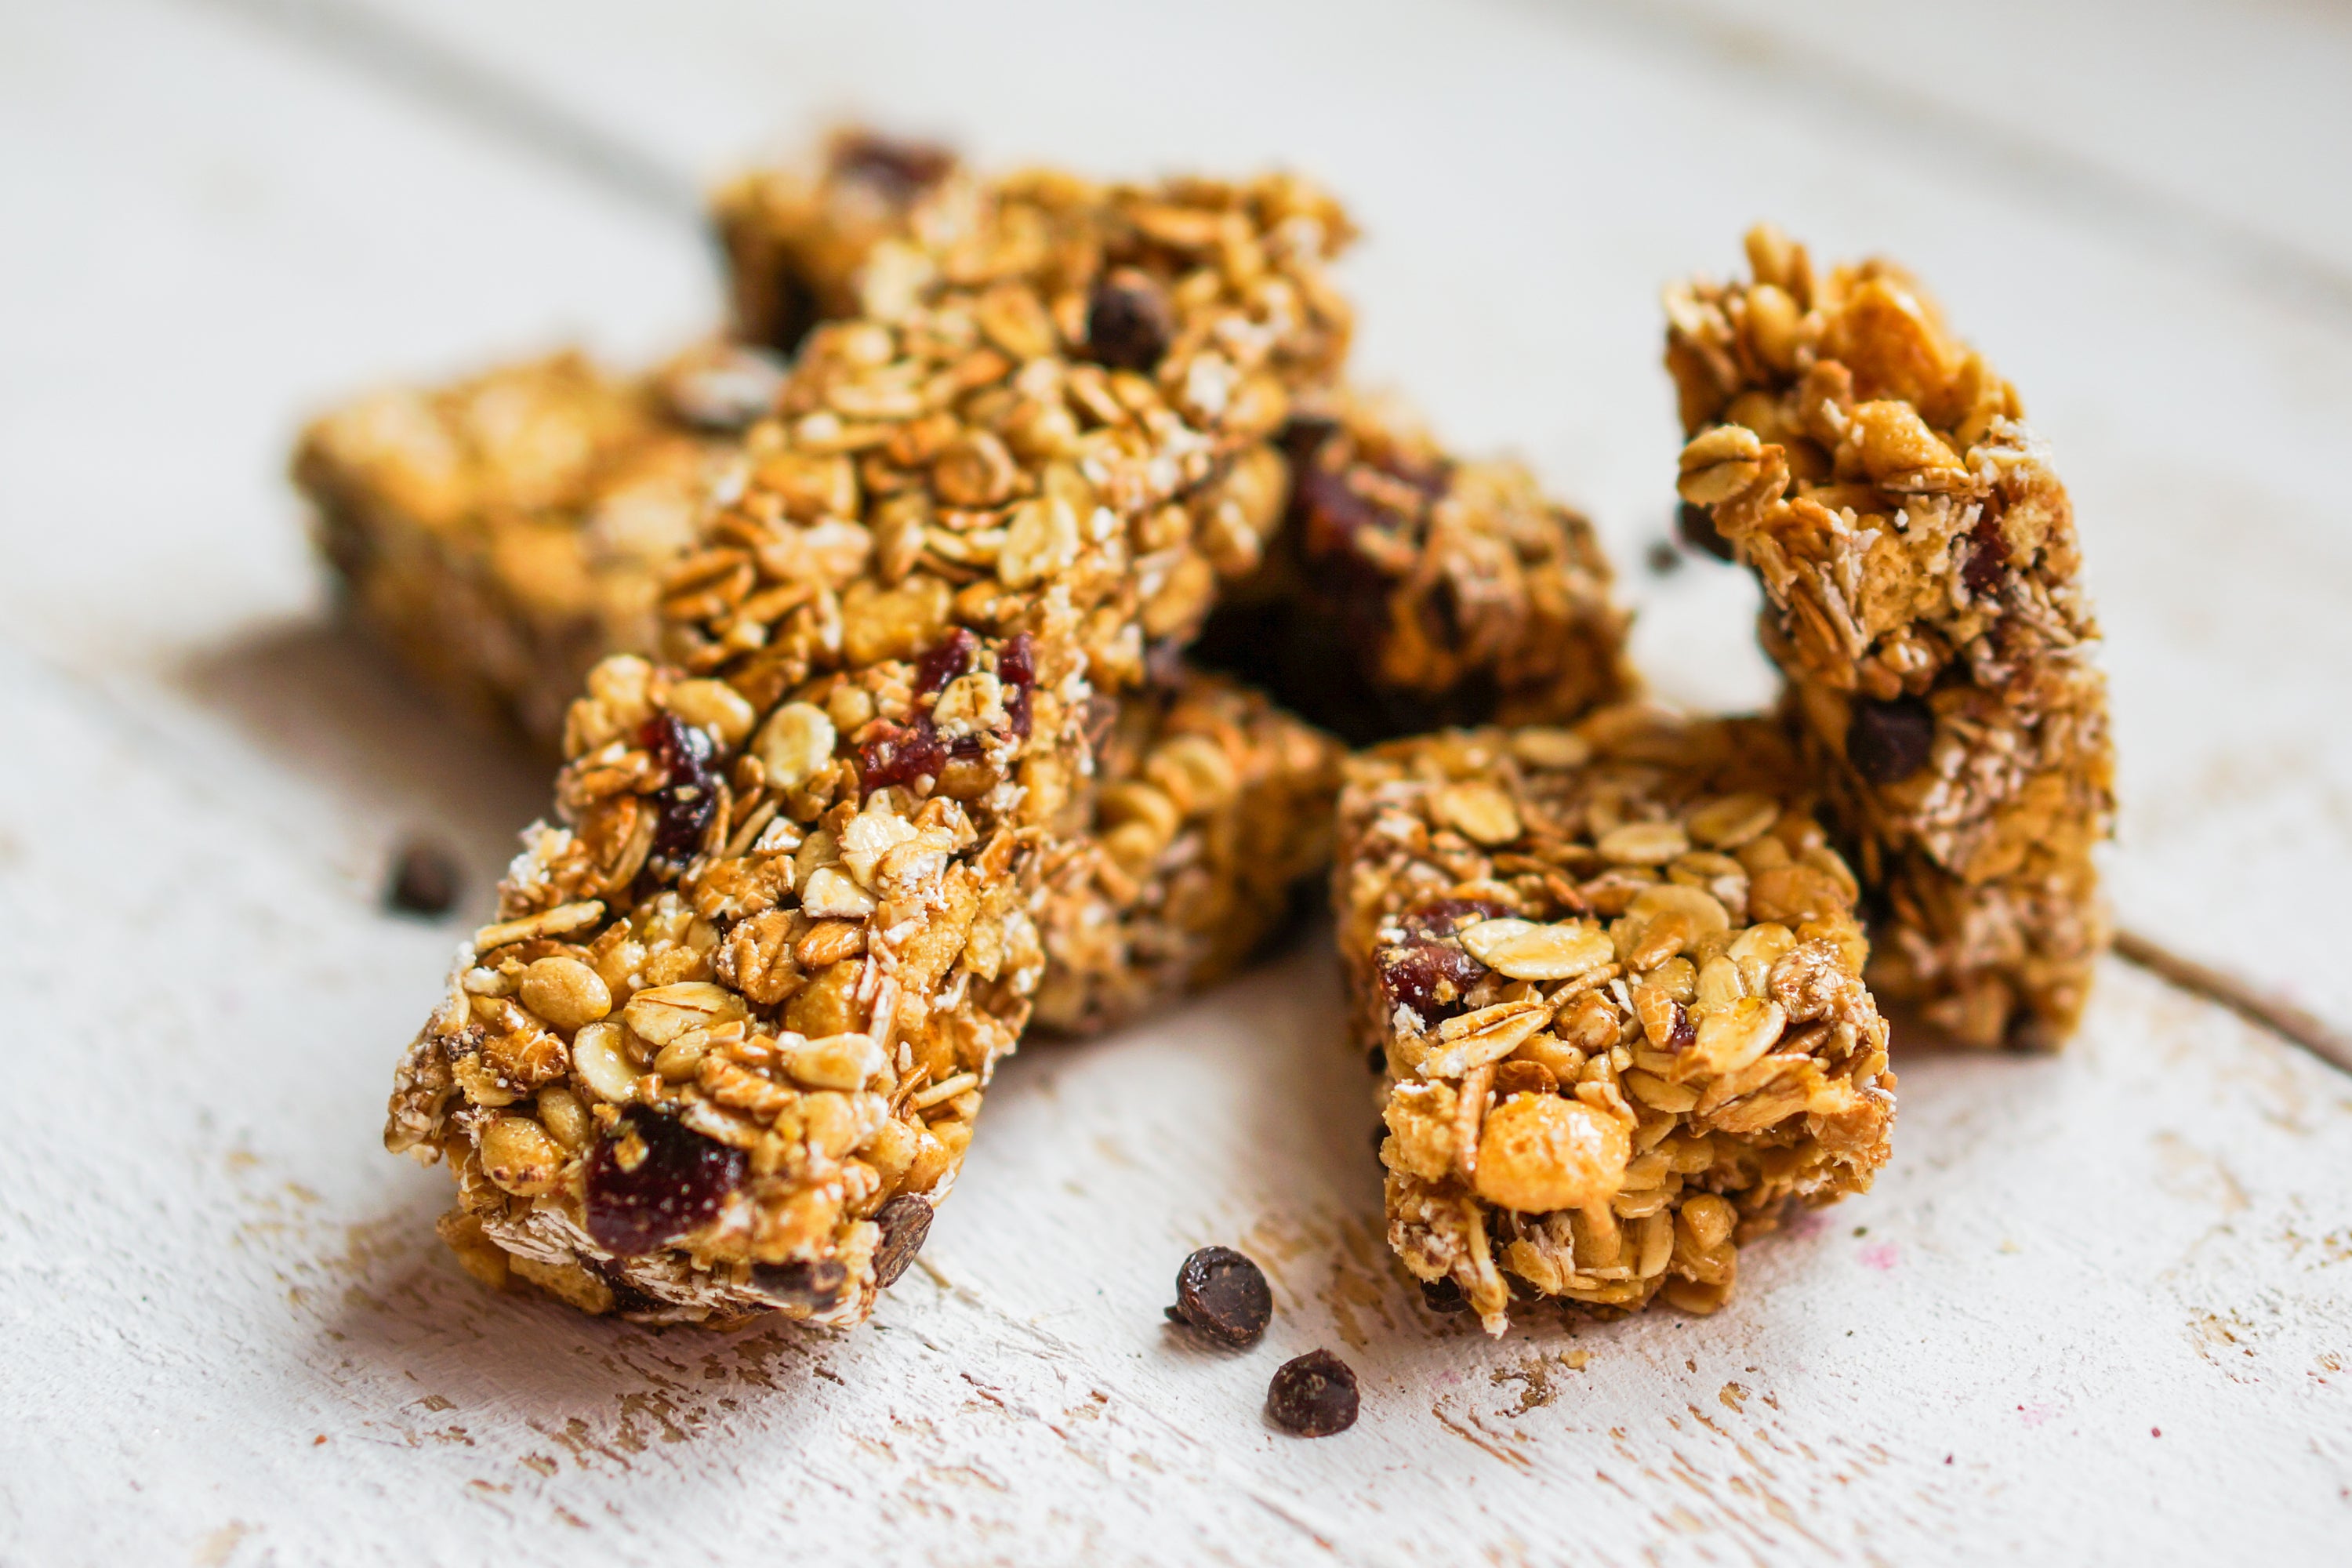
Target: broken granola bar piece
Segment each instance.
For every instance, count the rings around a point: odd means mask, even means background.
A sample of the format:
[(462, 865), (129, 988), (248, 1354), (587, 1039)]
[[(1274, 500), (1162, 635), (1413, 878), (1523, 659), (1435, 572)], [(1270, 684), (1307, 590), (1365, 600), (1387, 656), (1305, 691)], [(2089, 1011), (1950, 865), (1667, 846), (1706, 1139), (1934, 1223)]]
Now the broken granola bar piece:
[(653, 647), (660, 576), (691, 545), (700, 498), (718, 471), (725, 435), (763, 412), (781, 382), (772, 360), (715, 342), (695, 348), (641, 382), (613, 378), (573, 352), (499, 368), (440, 390), (387, 389), (326, 415), (305, 429), (292, 464), (293, 478), (312, 504), (315, 535), (353, 620), (434, 684), (475, 710), (502, 717), (551, 748), (588, 669), (604, 654)]
[[(462, 1208), (445, 1231), (481, 1274), (642, 1320), (730, 1321), (771, 1310), (833, 1325), (862, 1321), (951, 1187), (994, 1064), (1018, 1043), (1045, 966), (1030, 900), (1085, 788), (1095, 701), (1142, 683), (1144, 642), (1187, 634), (1208, 602), (1222, 546), (1273, 518), (1281, 459), (1271, 447), (1297, 392), (1319, 385), (1345, 337), (1319, 270), (1346, 231), (1327, 199), (1290, 179), (1107, 188), (1047, 174), (1003, 182), (942, 181), (859, 270), (857, 314), (811, 332), (779, 397), (714, 487), (694, 550), (664, 576), (662, 664), (623, 654), (598, 664), (566, 721), (555, 826), (536, 827), (501, 890), (499, 919), (462, 950), (449, 993), (400, 1066), (386, 1143), (452, 1165)], [(1153, 290), (1168, 310), (1166, 341), (1148, 372), (1104, 365), (1087, 334), (1106, 288)]]
[(1230, 974), (1257, 953), (1305, 902), (1297, 895), (1327, 868), (1342, 749), (1334, 739), (1283, 712), (1262, 695), (1205, 672), (1182, 669), (1173, 689), (1152, 689), (1121, 699), (1109, 732), (1097, 750), (1097, 779), (1087, 797), (1087, 831), (1069, 835), (1045, 857), (1034, 913), (1049, 962), (1034, 1010), (1036, 1026), (1073, 1036), (1098, 1033)]
[(1667, 291), (1668, 350), (1686, 434), (1679, 488), (1759, 578), (1767, 599), (1761, 637), (1790, 682), (1789, 699), (1874, 910), (1874, 986), (1891, 1002), (1911, 1003), (1956, 1039), (1977, 1046), (2055, 1047), (2075, 1028), (2107, 931), (2092, 851), (2112, 830), (2114, 763), (2104, 679), (2092, 658), (2099, 634), (2080, 582), (2081, 560), (2071, 504), (2011, 386), (1948, 331), (1934, 303), (1906, 272), (1880, 259), (1816, 272), (1803, 247), (1762, 226), (1748, 236), (1748, 284), (1685, 283)]
[(1395, 408), (1344, 397), (1328, 412), (1301, 416), (1285, 432), (1293, 477), (1286, 518), (1265, 570), (1229, 596), (1213, 619), (1200, 657), (1252, 677), (1305, 716), (1359, 745), (1450, 724), (1559, 722), (1630, 695), (1637, 685), (1622, 655), (1630, 616), (1612, 598), (1612, 573), (1588, 520), (1545, 497), (1528, 471), (1515, 462), (1458, 460)]
[(1542, 1296), (1611, 1313), (1664, 1299), (1690, 1311), (1713, 1311), (1733, 1288), (1738, 1244), (1776, 1227), (1787, 1209), (1864, 1190), (1887, 1155), (1895, 1078), (1886, 1068), (1887, 1030), (1860, 977), (1867, 946), (1853, 912), (1855, 881), (1815, 820), (1812, 791), (1784, 727), (1768, 719), (1696, 720), (1630, 704), (1600, 710), (1572, 728), (1486, 729), (1395, 742), (1351, 761), (1343, 791), (1335, 888), (1341, 948), (1360, 1040), (1385, 1054), (1386, 1192), (1390, 1242), (1414, 1277), (1463, 1295), (1490, 1332), (1502, 1332), (1513, 1300)]

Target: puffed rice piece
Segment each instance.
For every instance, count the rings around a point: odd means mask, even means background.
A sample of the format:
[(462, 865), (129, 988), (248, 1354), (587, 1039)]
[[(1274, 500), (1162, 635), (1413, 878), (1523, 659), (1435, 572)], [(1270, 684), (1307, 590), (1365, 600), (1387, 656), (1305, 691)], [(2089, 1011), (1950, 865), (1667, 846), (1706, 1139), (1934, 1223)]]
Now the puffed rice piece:
[(1608, 1316), (1661, 1298), (1694, 1313), (1716, 1310), (1733, 1289), (1738, 1246), (1778, 1226), (1788, 1211), (1866, 1189), (1886, 1157), (1895, 1107), (1885, 1026), (1860, 977), (1867, 945), (1853, 913), (1853, 881), (1815, 819), (1812, 790), (1785, 728), (1771, 719), (1685, 719), (1637, 704), (1601, 709), (1573, 727), (1465, 730), (1391, 742), (1352, 759), (1345, 773), (1333, 888), (1357, 1035), (1381, 1062), (1390, 1245), (1438, 1305), (1466, 1302), (1490, 1333), (1504, 1331), (1513, 1302), (1545, 1298)]
[(1789, 680), (1789, 699), (1875, 913), (1873, 985), (1968, 1045), (2054, 1048), (2079, 1023), (2096, 958), (2110, 940), (2092, 851), (2112, 830), (2115, 757), (2071, 503), (2012, 387), (1948, 331), (1934, 302), (1906, 271), (1880, 259), (1816, 272), (1804, 248), (1766, 226), (1748, 235), (1750, 283), (1685, 282), (1667, 290), (1668, 351), (1686, 435), (1678, 488), (1763, 584), (1762, 641)]

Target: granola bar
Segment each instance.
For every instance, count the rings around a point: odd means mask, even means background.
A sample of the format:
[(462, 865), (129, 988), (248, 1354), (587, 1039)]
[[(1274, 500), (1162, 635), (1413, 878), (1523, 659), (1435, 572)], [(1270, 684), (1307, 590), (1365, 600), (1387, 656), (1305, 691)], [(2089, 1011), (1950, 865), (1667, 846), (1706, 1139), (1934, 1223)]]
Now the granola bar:
[(1390, 1243), (1437, 1306), (1467, 1307), (1499, 1334), (1514, 1300), (1538, 1296), (1612, 1313), (1664, 1300), (1692, 1312), (1713, 1311), (1733, 1288), (1738, 1245), (1776, 1226), (1785, 1210), (1865, 1189), (1886, 1157), (1895, 1078), (1886, 1068), (1887, 1030), (1860, 977), (1867, 945), (1853, 913), (1856, 883), (1814, 818), (1811, 787), (1784, 727), (1771, 719), (1689, 719), (1629, 704), (1599, 710), (1572, 728), (1461, 731), (1388, 743), (1350, 762), (1341, 799), (1335, 900), (1357, 1030), (1384, 1068), (1386, 1202)]
[(1292, 457), (1293, 484), (1286, 521), (1265, 567), (1220, 605), (1201, 656), (1252, 676), (1304, 715), (1360, 745), (1451, 724), (1559, 722), (1631, 694), (1637, 684), (1622, 655), (1630, 616), (1612, 600), (1612, 574), (1588, 520), (1545, 497), (1530, 474), (1516, 462), (1457, 460), (1396, 408), (1346, 396), (1292, 423), (1284, 438)]
[(567, 721), (555, 826), (536, 828), (501, 890), (500, 919), (461, 950), (450, 993), (401, 1064), (386, 1143), (450, 1163), (460, 1188), (451, 1240), (483, 1275), (643, 1320), (732, 1321), (769, 1310), (834, 1325), (857, 1322), (912, 1258), (955, 1176), (993, 1065), (1018, 1042), (1045, 965), (1030, 900), (1084, 786), (1094, 700), (1142, 684), (1144, 642), (1189, 635), (1227, 557), (1250, 564), (1278, 509), (1282, 459), (1270, 445), (1297, 392), (1325, 383), (1348, 327), (1319, 272), (1346, 231), (1328, 199), (1291, 179), (1105, 187), (1043, 174), (990, 184), (950, 175), (912, 208), (903, 235), (877, 243), (858, 275), (858, 313), (814, 331), (777, 402), (714, 489), (695, 550), (663, 582), (664, 664), (620, 655), (598, 664)]
[(1686, 432), (1679, 489), (1758, 574), (1767, 599), (1761, 632), (1876, 910), (1873, 985), (1891, 1002), (1908, 1002), (1959, 1042), (2053, 1047), (2076, 1026), (2107, 931), (2092, 850), (2112, 829), (2114, 763), (2104, 679), (2091, 658), (2099, 635), (2079, 580), (2080, 555), (2070, 502), (2011, 386), (1948, 331), (1934, 303), (1906, 271), (1880, 259), (1815, 272), (1803, 247), (1764, 226), (1748, 236), (1750, 284), (1685, 283), (1667, 291), (1668, 362)]
[(1343, 750), (1332, 738), (1282, 711), (1265, 697), (1216, 676), (1187, 669), (1174, 688), (1155, 688), (1124, 699), (1097, 754), (1099, 783), (1090, 796), (1087, 831), (1066, 837), (1046, 858), (1034, 910), (1048, 962), (1033, 1014), (1035, 1026), (1080, 1036), (1112, 1027), (1181, 993), (1209, 986), (1249, 960), (1297, 909), (1297, 893), (1328, 867), (1332, 814)]
[(656, 596), (661, 575), (692, 543), (698, 505), (727, 448), (724, 438), (766, 408), (781, 383), (781, 370), (759, 353), (710, 343), (692, 349), (649, 378), (624, 382), (572, 352), (499, 368), (439, 390), (388, 389), (327, 414), (303, 431), (291, 469), (312, 505), (315, 535), (354, 620), (431, 682), (469, 707), (502, 717), (551, 748), (591, 665), (611, 651), (650, 651), (657, 637)]
[[(1630, 694), (1636, 685), (1622, 654), (1629, 616), (1612, 602), (1611, 573), (1587, 519), (1547, 499), (1518, 464), (1455, 459), (1398, 407), (1328, 390), (1305, 401), (1279, 443), (1289, 461), (1282, 519), (1262, 566), (1248, 573), (1265, 531), (1216, 548), (1215, 564), (1224, 586), (1198, 656), (1269, 689), (1287, 707), (1358, 744), (1453, 723), (1559, 721)], [(747, 174), (718, 193), (712, 218), (728, 258), (738, 331), (755, 342), (791, 346), (812, 321), (846, 308), (848, 273), (873, 245), (902, 232), (927, 195), (968, 176), (946, 150), (852, 130), (836, 135), (816, 174), (788, 168)], [(1321, 369), (1337, 370), (1337, 342)]]

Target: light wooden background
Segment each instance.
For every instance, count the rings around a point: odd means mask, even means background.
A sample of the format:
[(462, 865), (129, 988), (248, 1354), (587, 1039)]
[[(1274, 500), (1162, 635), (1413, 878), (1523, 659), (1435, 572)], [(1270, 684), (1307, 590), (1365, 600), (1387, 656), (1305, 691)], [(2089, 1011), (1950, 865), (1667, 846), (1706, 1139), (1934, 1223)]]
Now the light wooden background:
[[(1829, 254), (1882, 247), (1911, 261), (2024, 392), (2074, 489), (2109, 640), (2126, 806), (2111, 882), (2126, 921), (2352, 1028), (2352, 532), (2342, 497), (2352, 459), (2352, 10), (2319, 0), (1587, 3), (641, 5), (620, 0), (0, 0), (0, 954), (12, 1100), (0, 1144), (0, 1563), (1539, 1562), (2342, 1561), (2352, 1507), (2352, 1081), (2232, 1016), (2110, 963), (2083, 1039), (2058, 1060), (1905, 1056), (1897, 1155), (1874, 1191), (1751, 1253), (1738, 1300), (1720, 1317), (1524, 1328), (1493, 1344), (1425, 1315), (1382, 1256), (1363, 1070), (1339, 1046), (1333, 967), (1310, 945), (1217, 997), (1094, 1047), (1030, 1048), (1003, 1076), (969, 1171), (917, 1271), (857, 1335), (654, 1333), (480, 1293), (430, 1237), (446, 1184), (376, 1149), (387, 1075), (458, 933), (377, 911), (387, 848), (420, 827), (452, 838), (486, 885), (544, 787), (537, 765), (446, 717), (331, 626), (279, 468), (301, 415), (374, 377), (436, 375), (574, 337), (627, 360), (710, 321), (717, 295), (690, 215), (700, 181), (849, 111), (959, 139), (987, 161), (1060, 158), (1102, 173), (1289, 162), (1335, 184), (1360, 213), (1364, 375), (1402, 384), (1465, 447), (1514, 447), (1599, 517), (1643, 610), (1639, 647), (1663, 687), (1701, 702), (1761, 700), (1746, 583), (1703, 562), (1655, 575), (1675, 448), (1654, 291), (1674, 274), (1734, 263), (1743, 226), (1769, 215)], [(1160, 1324), (1181, 1256), (1213, 1240), (1250, 1249), (1275, 1279), (1280, 1316), (1255, 1354), (1205, 1353)], [(1366, 1418), (1343, 1438), (1286, 1440), (1257, 1412), (1274, 1365), (1325, 1344), (1362, 1373)]]

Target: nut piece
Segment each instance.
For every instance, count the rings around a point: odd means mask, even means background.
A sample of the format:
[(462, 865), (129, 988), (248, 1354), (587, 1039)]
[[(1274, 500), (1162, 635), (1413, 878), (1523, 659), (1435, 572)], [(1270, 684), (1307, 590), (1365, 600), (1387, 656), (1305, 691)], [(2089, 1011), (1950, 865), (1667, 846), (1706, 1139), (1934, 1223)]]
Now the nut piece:
[(599, 1022), (583, 1027), (572, 1044), (572, 1062), (579, 1079), (602, 1100), (616, 1104), (628, 1104), (635, 1097), (635, 1082), (639, 1072), (625, 1050), (622, 1027), (611, 1022)]
[(496, 1185), (516, 1195), (530, 1196), (551, 1191), (558, 1184), (566, 1157), (564, 1151), (536, 1121), (525, 1115), (503, 1114), (494, 1117), (481, 1134), (480, 1152), (484, 1172)]
[(767, 782), (777, 789), (788, 791), (799, 788), (831, 761), (838, 740), (835, 726), (824, 710), (810, 703), (795, 701), (780, 706), (760, 731), (755, 749), (763, 765)]
[(520, 994), (527, 1007), (561, 1030), (571, 1031), (607, 1016), (612, 1007), (610, 987), (593, 967), (579, 959), (557, 955), (536, 960), (525, 969), (519, 984)]
[(1271, 1320), (1273, 1306), (1269, 1285), (1256, 1263), (1233, 1248), (1214, 1246), (1196, 1250), (1186, 1258), (1177, 1277), (1177, 1302), (1165, 1310), (1169, 1321), (1187, 1324), (1210, 1339), (1234, 1348), (1245, 1348), (1259, 1342)]
[(1609, 1201), (1622, 1185), (1630, 1153), (1630, 1139), (1625, 1124), (1579, 1101), (1548, 1095), (1520, 1094), (1505, 1100), (1486, 1117), (1479, 1141), (1475, 1185), (1479, 1196), (1498, 1206), (1533, 1215)]

